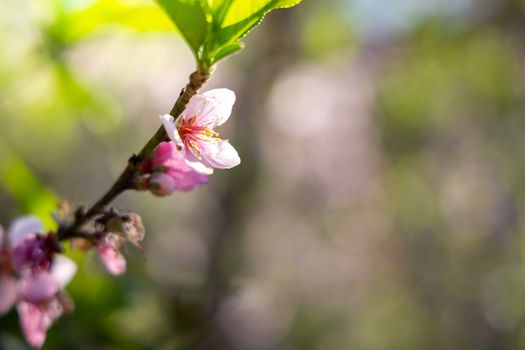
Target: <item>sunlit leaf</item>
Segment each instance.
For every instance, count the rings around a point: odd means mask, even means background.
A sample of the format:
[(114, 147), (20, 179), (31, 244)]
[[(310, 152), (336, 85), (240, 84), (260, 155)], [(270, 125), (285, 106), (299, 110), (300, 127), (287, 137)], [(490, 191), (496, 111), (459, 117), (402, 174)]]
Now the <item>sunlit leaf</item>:
[[(207, 7), (211, 14), (213, 25), (212, 35), (213, 45), (211, 45), (216, 52), (221, 52), (221, 55), (216, 55), (210, 54), (211, 57), (203, 57), (214, 63), (240, 50), (232, 50), (233, 44), (246, 35), (263, 20), (264, 16), (273, 9), (291, 7), (298, 4), (301, 0), (206, 0)], [(231, 48), (224, 51), (219, 51), (227, 47)], [(211, 53), (215, 52), (210, 50)]]
[(225, 58), (234, 54), (238, 52), (244, 48), (244, 44), (239, 42), (235, 42), (233, 43), (225, 46), (216, 53), (213, 57), (213, 62), (217, 62), (224, 58)]
[(156, 0), (166, 11), (172, 19), (194, 52), (201, 66), (209, 66), (241, 50), (243, 46), (238, 40), (245, 36), (252, 29), (259, 24), (267, 13), (274, 9), (291, 7), (301, 2), (301, 0), (179, 0)]
[[(227, 10), (227, 13), (224, 19), (223, 26), (228, 26), (250, 18), (257, 18), (259, 20), (268, 12), (274, 9), (291, 7), (299, 4), (302, 0), (233, 0)], [(223, 2), (228, 2), (228, 0), (223, 0)]]
[(208, 23), (204, 11), (199, 0), (156, 0), (164, 9), (168, 14), (175, 24), (183, 37), (196, 55), (196, 57), (206, 38)]

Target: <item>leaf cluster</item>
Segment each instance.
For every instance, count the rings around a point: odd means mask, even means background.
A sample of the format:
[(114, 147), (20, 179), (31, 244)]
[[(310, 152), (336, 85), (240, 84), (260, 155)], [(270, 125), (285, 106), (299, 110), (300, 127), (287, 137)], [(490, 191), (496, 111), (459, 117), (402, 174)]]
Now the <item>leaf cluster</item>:
[(291, 7), (296, 5), (302, 0), (156, 0), (167, 13), (193, 52), (200, 68), (208, 69), (219, 61), (240, 51), (244, 46), (240, 40), (262, 21), (265, 15), (274, 9)]

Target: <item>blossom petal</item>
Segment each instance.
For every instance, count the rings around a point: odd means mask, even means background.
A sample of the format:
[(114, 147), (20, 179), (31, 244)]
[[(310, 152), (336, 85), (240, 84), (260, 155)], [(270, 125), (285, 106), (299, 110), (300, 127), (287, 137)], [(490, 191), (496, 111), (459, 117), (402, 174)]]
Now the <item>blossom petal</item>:
[(182, 145), (182, 141), (176, 129), (176, 124), (174, 118), (169, 114), (165, 114), (160, 116), (160, 118), (163, 123), (163, 125), (167, 134), (172, 141), (179, 145)]
[(191, 149), (186, 148), (184, 156), (186, 164), (195, 171), (203, 175), (209, 175), (213, 174), (213, 168), (209, 166), (202, 163), (201, 159), (197, 158), (197, 156), (195, 155), (193, 150)]
[(214, 118), (214, 122), (211, 128), (214, 128), (223, 124), (228, 120), (231, 114), (233, 106), (235, 102), (236, 98), (235, 93), (231, 90), (224, 88), (214, 89), (204, 93), (202, 95), (215, 101)]
[(2, 315), (9, 311), (15, 303), (17, 298), (16, 281), (13, 277), (6, 275), (2, 275), (4, 276), (0, 276), (0, 315)]
[(117, 248), (110, 244), (100, 244), (97, 248), (102, 262), (110, 274), (115, 275), (120, 275), (124, 273), (126, 269), (126, 261), (124, 257)]
[(183, 172), (179, 171), (174, 171), (172, 170), (165, 173), (173, 179), (175, 186), (175, 190), (184, 192), (189, 191), (200, 185), (208, 183), (208, 175), (200, 174), (192, 170)]
[(13, 248), (15, 247), (27, 237), (34, 234), (42, 233), (44, 232), (44, 228), (39, 218), (35, 216), (24, 216), (14, 221), (11, 225), (8, 231), (8, 238), (10, 246)]
[(58, 291), (60, 287), (58, 282), (52, 275), (47, 272), (41, 272), (36, 274), (30, 275), (20, 280), (19, 285), (19, 290), (22, 298), (26, 301), (33, 303), (38, 303), (49, 299), (55, 296)]
[(75, 262), (67, 257), (63, 255), (55, 255), (50, 269), (50, 273), (57, 282), (60, 288), (63, 289), (73, 278), (77, 271), (77, 266)]
[(151, 160), (154, 165), (159, 165), (164, 166), (165, 164), (173, 159), (182, 158), (182, 154), (181, 156), (179, 151), (178, 153), (177, 147), (175, 142), (171, 141), (172, 142), (162, 142), (158, 145), (153, 154)]
[(17, 307), (19, 315), (21, 327), (24, 335), (27, 341), (32, 347), (37, 348), (41, 348), (45, 340), (46, 336), (47, 328), (44, 323), (44, 315), (38, 306), (26, 302), (18, 303)]
[(57, 301), (53, 300), (45, 306), (32, 304), (27, 302), (20, 302), (17, 304), (17, 308), (19, 315), (21, 327), (24, 335), (29, 344), (33, 347), (38, 349), (41, 348), (45, 341), (47, 331), (52, 324), (62, 313), (63, 309)]
[(192, 117), (196, 117), (195, 122), (197, 125), (201, 125), (202, 123), (206, 123), (209, 117), (213, 116), (214, 113), (217, 106), (216, 102), (213, 99), (205, 97), (204, 95), (196, 95), (191, 98), (181, 116), (185, 122), (188, 122)]
[(239, 165), (241, 161), (239, 156), (236, 150), (227, 140), (222, 140), (217, 142), (203, 142), (199, 144), (200, 155), (202, 158), (201, 162), (205, 165), (215, 168), (224, 169), (229, 169)]

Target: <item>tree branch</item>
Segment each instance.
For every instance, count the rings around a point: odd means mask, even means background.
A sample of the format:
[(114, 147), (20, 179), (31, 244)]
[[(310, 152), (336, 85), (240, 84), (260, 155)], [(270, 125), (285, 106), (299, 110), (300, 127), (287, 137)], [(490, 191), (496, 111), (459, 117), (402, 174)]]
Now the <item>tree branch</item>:
[[(144, 160), (148, 159), (155, 149), (160, 143), (169, 139), (163, 126), (161, 126), (137, 155), (132, 156), (128, 161), (128, 165), (106, 193), (85, 213), (81, 213), (77, 212), (74, 222), (66, 227), (59, 227), (57, 234), (60, 241), (78, 237), (78, 231), (95, 216), (103, 212), (104, 208), (123, 192), (133, 188), (133, 181), (137, 174), (140, 165)], [(179, 116), (184, 110), (188, 102), (209, 79), (213, 71), (200, 68), (189, 76), (189, 82), (181, 92), (170, 113), (175, 118)]]

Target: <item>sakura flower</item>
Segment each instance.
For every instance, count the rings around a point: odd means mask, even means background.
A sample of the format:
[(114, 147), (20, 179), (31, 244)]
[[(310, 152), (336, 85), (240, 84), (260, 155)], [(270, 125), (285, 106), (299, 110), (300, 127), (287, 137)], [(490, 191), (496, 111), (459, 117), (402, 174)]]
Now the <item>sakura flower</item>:
[(235, 99), (235, 95), (233, 91), (224, 88), (211, 90), (201, 95), (193, 96), (180, 116), (176, 120), (169, 114), (160, 116), (169, 137), (183, 149), (186, 163), (195, 170), (204, 174), (210, 174), (214, 168), (227, 169), (237, 166), (241, 162), (238, 153), (228, 141), (220, 139), (218, 133), (213, 130), (227, 121), (230, 116)]
[(62, 289), (67, 285), (76, 272), (76, 264), (68, 258), (57, 254), (58, 248), (54, 235), (43, 235), (44, 229), (38, 218), (31, 216), (19, 218), (13, 223), (5, 236), (1, 234), (0, 245), (0, 312), (7, 312), (16, 302), (22, 330), (29, 344), (36, 348), (40, 348), (44, 343), (47, 331), (52, 324), (65, 310), (60, 294)]

